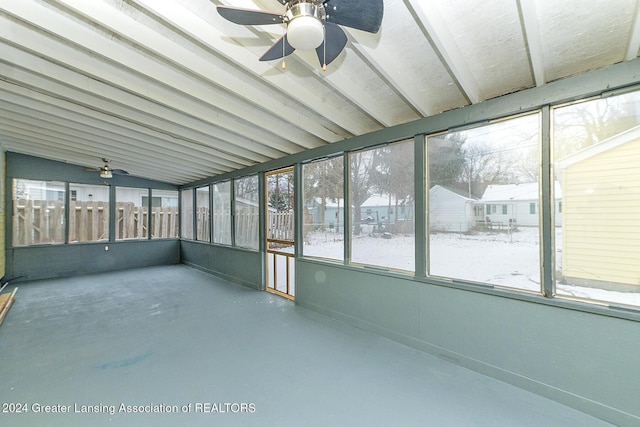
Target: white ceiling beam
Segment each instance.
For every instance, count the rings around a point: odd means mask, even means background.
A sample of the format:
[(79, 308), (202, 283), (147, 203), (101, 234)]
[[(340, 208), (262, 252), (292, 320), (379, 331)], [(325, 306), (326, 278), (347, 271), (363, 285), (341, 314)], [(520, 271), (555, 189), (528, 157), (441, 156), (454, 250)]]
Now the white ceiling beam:
[(231, 168), (222, 166), (216, 163), (195, 159), (180, 151), (159, 147), (153, 150), (145, 150), (139, 141), (127, 138), (115, 139), (116, 134), (102, 131), (80, 123), (48, 115), (0, 100), (0, 109), (3, 113), (0, 118), (6, 124), (12, 124), (32, 132), (37, 132), (45, 139), (49, 136), (65, 141), (72, 142), (76, 145), (86, 148), (95, 154), (97, 158), (107, 157), (112, 158), (120, 157), (130, 162), (134, 159), (142, 159), (158, 164), (166, 163), (167, 159), (171, 159), (171, 165), (177, 167), (181, 165), (191, 167), (193, 171), (201, 173), (206, 172), (217, 174), (229, 171)]
[(543, 86), (547, 81), (546, 81), (542, 47), (538, 22), (538, 18), (535, 1), (529, 0), (518, 0), (518, 6), (520, 11), (521, 23), (524, 29), (525, 41), (528, 49), (530, 65), (535, 79), (536, 86)]
[(629, 61), (638, 57), (638, 53), (640, 50), (640, 1), (636, 1), (636, 7), (630, 35), (625, 57), (625, 60)]
[[(35, 134), (13, 126), (4, 126), (0, 118), (0, 128), (5, 138), (5, 143), (9, 151), (33, 155), (88, 167), (101, 166), (100, 157), (87, 157), (84, 147), (65, 143), (65, 140), (50, 137), (42, 138)], [(185, 177), (176, 169), (168, 171), (166, 167), (159, 168), (142, 163), (133, 163), (122, 158), (112, 157), (112, 162), (117, 163), (118, 167), (129, 171), (133, 177), (134, 176), (177, 184), (184, 182)], [(75, 161), (79, 158), (84, 158), (86, 161)]]
[[(8, 82), (0, 81), (0, 91), (3, 95), (3, 100), (25, 108), (51, 116), (58, 120), (67, 120), (80, 124), (86, 124), (126, 140), (130, 139), (148, 144), (154, 150), (164, 147), (181, 152), (189, 152), (206, 161), (210, 161), (228, 167), (237, 168), (268, 160), (268, 157), (242, 151), (234, 155), (217, 150), (213, 151), (210, 145), (202, 143), (196, 139), (203, 136), (192, 132), (187, 132), (186, 129), (168, 128), (164, 131), (156, 130), (127, 121), (123, 121), (112, 115), (102, 113), (94, 109), (89, 109), (75, 103), (46, 95)], [(181, 131), (185, 132), (182, 137), (174, 137)], [(14, 69), (15, 74), (19, 71)]]
[[(298, 58), (306, 67), (308, 71), (312, 73), (319, 79), (323, 79), (326, 85), (337, 92), (355, 106), (365, 112), (383, 127), (391, 127), (399, 123), (396, 118), (383, 102), (376, 98), (375, 93), (365, 86), (361, 85), (362, 81), (352, 75), (345, 66), (331, 68), (332, 64), (327, 66), (332, 69), (325, 72), (322, 71), (318, 62), (315, 52), (313, 52), (313, 58), (309, 58), (298, 53)], [(350, 49), (352, 46), (349, 41), (344, 49)], [(379, 129), (379, 127), (375, 129), (368, 128), (368, 132)]]
[[(6, 44), (2, 49), (7, 55), (6, 61), (14, 61), (9, 65), (0, 64), (5, 69), (6, 73), (25, 87), (38, 88), (45, 92), (93, 110), (98, 110), (106, 114), (147, 127), (162, 131), (166, 129), (177, 128), (176, 136), (190, 130), (199, 135), (195, 140), (213, 149), (219, 149), (225, 152), (233, 152), (236, 145), (238, 153), (247, 150), (262, 154), (271, 158), (280, 157), (296, 147), (271, 135), (265, 135), (252, 128), (246, 130), (245, 135), (241, 133), (246, 125), (240, 128), (240, 123), (230, 123), (231, 128), (239, 127), (236, 132), (229, 131), (170, 107), (148, 100), (107, 84), (96, 78), (91, 78), (42, 59), (41, 55), (35, 56)], [(47, 40), (37, 40), (30, 43), (26, 34), (20, 41), (36, 48)], [(45, 43), (43, 51), (47, 51), (51, 48), (58, 48), (60, 52), (64, 50), (64, 46), (52, 46)], [(4, 27), (0, 16), (0, 39)], [(216, 121), (226, 119), (218, 116), (210, 120)], [(171, 92), (166, 90), (164, 97), (170, 98)], [(31, 72), (25, 71), (20, 67), (27, 67)], [(180, 104), (178, 99), (174, 99), (176, 104)], [(91, 58), (87, 57), (87, 61), (91, 63)], [(227, 116), (226, 121), (232, 121)], [(158, 88), (159, 92), (165, 88)], [(247, 134), (254, 139), (247, 138)]]
[[(258, 61), (258, 57), (242, 46), (238, 46), (227, 41), (227, 35), (178, 3), (160, 2), (156, 0), (133, 0), (138, 4), (142, 6), (155, 15), (201, 43), (213, 51), (241, 67), (246, 72), (269, 83), (280, 92), (306, 106), (315, 113), (334, 123), (348, 132), (328, 134), (326, 128), (320, 133), (313, 127), (306, 129), (331, 142), (335, 142), (349, 136), (368, 132), (367, 128), (363, 127), (359, 120), (341, 113), (336, 109), (327, 109), (322, 97), (311, 91), (297, 79), (285, 72), (275, 72), (272, 64)], [(216, 8), (212, 3), (211, 8)]]
[[(58, 78), (68, 77), (76, 70), (96, 81), (94, 87), (98, 86), (97, 81), (102, 83), (102, 93), (97, 95), (108, 99), (110, 95), (128, 98), (124, 105), (134, 106), (145, 112), (173, 109), (174, 113), (164, 119), (169, 120), (179, 112), (184, 117), (195, 117), (198, 121), (215, 125), (207, 134), (216, 135), (218, 129), (226, 129), (238, 135), (247, 135), (248, 139), (270, 145), (284, 153), (297, 152), (305, 146), (291, 140), (305, 138), (309, 135), (290, 127), (263, 111), (251, 111), (240, 101), (166, 64), (156, 61), (96, 32), (56, 14), (51, 15), (42, 10), (43, 6), (28, 2), (11, 2), (1, 5), (19, 19), (59, 35), (67, 40), (67, 44), (51, 38), (44, 34), (24, 27), (0, 16), (0, 37), (20, 44), (25, 50), (37, 52), (39, 56), (64, 64), (69, 70), (58, 67)], [(81, 47), (95, 53), (87, 53), (77, 50)], [(216, 103), (224, 105), (224, 111), (217, 108)], [(260, 130), (261, 125), (266, 125), (272, 129)], [(312, 144), (323, 144), (317, 138)], [(253, 122), (244, 121), (246, 117), (251, 117)], [(77, 44), (77, 40), (82, 40), (82, 45)]]
[(486, 99), (473, 75), (471, 70), (445, 23), (438, 12), (436, 7), (430, 7), (430, 3), (423, 0), (403, 0), (408, 8), (413, 11), (419, 22), (426, 32), (426, 36), (431, 40), (434, 49), (442, 59), (444, 65), (450, 72), (452, 77), (456, 82), (467, 98), (472, 103), (478, 103)]
[[(434, 112), (428, 103), (426, 98), (420, 98), (415, 90), (411, 86), (413, 79), (409, 78), (406, 74), (402, 75), (394, 72), (402, 62), (402, 58), (396, 58), (393, 52), (388, 52), (383, 55), (378, 53), (375, 48), (368, 47), (364, 44), (358, 44), (352, 43), (351, 48), (358, 51), (375, 70), (388, 82), (389, 86), (393, 87), (419, 114), (416, 114), (414, 120), (423, 117), (430, 116)], [(357, 40), (357, 36), (356, 31), (345, 29), (349, 34), (350, 38)]]
[(27, 116), (22, 119), (16, 118), (16, 113), (7, 113), (6, 104), (0, 102), (0, 110), (5, 113), (0, 118), (0, 128), (6, 136), (12, 131), (14, 137), (19, 134), (24, 142), (31, 144), (36, 143), (44, 147), (53, 147), (66, 150), (70, 153), (85, 153), (79, 159), (70, 154), (67, 158), (68, 162), (89, 165), (100, 162), (101, 157), (107, 157), (117, 162), (122, 166), (128, 165), (130, 171), (141, 177), (142, 172), (155, 175), (154, 179), (159, 179), (165, 175), (162, 171), (168, 168), (178, 177), (182, 175), (207, 176), (225, 172), (210, 165), (197, 165), (191, 161), (171, 156), (163, 155), (161, 151), (155, 152), (146, 152), (129, 141), (115, 145), (111, 140), (66, 130), (61, 126), (56, 126), (32, 116)]
[[(154, 78), (210, 105), (217, 105), (239, 118), (247, 117), (247, 104), (253, 105), (255, 111), (251, 112), (252, 124), (290, 141), (304, 148), (313, 148), (324, 144), (326, 139), (315, 137), (306, 130), (313, 129), (321, 133), (327, 132), (325, 128), (318, 127), (316, 122), (299, 114), (296, 108), (274, 100), (272, 96), (250, 85), (239, 75), (234, 75), (221, 68), (213, 58), (204, 58), (188, 50), (179, 44), (143, 25), (120, 11), (101, 1), (71, 0), (58, 0), (74, 11), (142, 47), (164, 61), (181, 69), (180, 75), (167, 79), (160, 76)], [(233, 92), (233, 97), (223, 93), (211, 93), (210, 84)], [(191, 78), (186, 78), (190, 73), (208, 81), (210, 85), (199, 85)], [(99, 53), (112, 53), (102, 49), (107, 44), (103, 41), (97, 46), (92, 46), (92, 50)], [(324, 135), (331, 140), (334, 135)], [(288, 121), (292, 117), (296, 117), (296, 121)], [(130, 53), (126, 59), (131, 61)], [(263, 113), (265, 108), (270, 114)], [(58, 34), (65, 34), (58, 29)], [(120, 61), (125, 66), (127, 61)], [(143, 70), (147, 68), (137, 68)]]

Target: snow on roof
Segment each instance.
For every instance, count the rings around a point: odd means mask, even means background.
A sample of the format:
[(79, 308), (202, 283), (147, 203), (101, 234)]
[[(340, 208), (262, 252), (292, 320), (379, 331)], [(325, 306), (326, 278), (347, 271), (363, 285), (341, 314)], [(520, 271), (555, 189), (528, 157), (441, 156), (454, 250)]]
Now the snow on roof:
[[(509, 184), (501, 185), (489, 185), (486, 189), (480, 201), (482, 203), (500, 202), (509, 201), (526, 201), (528, 200), (535, 201), (539, 199), (538, 182), (532, 183)], [(555, 183), (555, 192), (554, 196), (557, 198), (562, 198), (562, 193), (561, 188), (557, 180)]]
[(450, 192), (456, 195), (457, 196), (469, 201), (478, 201), (477, 197), (470, 196), (461, 190), (447, 187), (438, 184), (430, 188), (429, 192), (434, 192), (440, 190), (440, 189), (446, 191)]
[[(389, 195), (371, 195), (362, 205), (362, 207), (368, 207), (389, 206)], [(327, 199), (325, 205), (327, 207), (332, 207), (336, 208), (339, 206), (344, 208), (344, 200), (342, 199), (337, 200), (333, 199)], [(391, 205), (395, 206), (396, 202), (396, 198), (393, 196), (391, 196)], [(315, 200), (317, 205), (321, 205), (321, 198), (317, 197)], [(406, 200), (400, 200), (399, 203), (401, 204), (405, 204)]]
[(390, 203), (391, 205), (395, 205), (395, 197), (391, 196), (391, 202), (389, 200), (390, 197), (387, 195), (373, 195), (367, 199), (362, 205), (362, 207), (386, 206)]

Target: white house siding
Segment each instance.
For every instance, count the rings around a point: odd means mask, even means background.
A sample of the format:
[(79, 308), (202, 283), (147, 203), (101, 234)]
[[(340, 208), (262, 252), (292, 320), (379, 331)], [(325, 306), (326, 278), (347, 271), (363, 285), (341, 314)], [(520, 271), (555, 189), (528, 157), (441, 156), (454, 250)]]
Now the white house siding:
[(439, 185), (436, 185), (429, 190), (428, 211), (429, 209), (429, 228), (431, 231), (454, 232), (467, 232), (475, 225), (474, 208), (475, 200), (460, 195)]
[[(359, 212), (352, 211), (353, 221), (360, 220), (367, 223), (367, 218), (372, 218), (372, 222), (390, 223), (392, 224), (413, 221), (413, 202), (408, 203), (400, 202), (396, 207), (396, 201), (394, 197), (389, 202), (389, 196), (383, 195), (373, 195), (366, 200), (362, 205)], [(325, 204), (324, 227), (330, 229), (337, 227), (341, 229), (344, 225), (344, 199), (337, 200), (327, 200)], [(321, 213), (322, 207), (320, 198), (316, 198), (307, 204), (307, 213), (311, 216), (314, 226), (319, 226), (321, 221), (322, 215)]]
[(102, 185), (85, 185), (70, 183), (70, 191), (75, 191), (75, 200), (82, 201), (87, 201), (89, 200), (109, 202), (109, 196), (110, 190), (108, 186)]
[(142, 206), (142, 197), (148, 197), (148, 189), (139, 188), (117, 187), (116, 192), (117, 190), (116, 196), (117, 202), (124, 202), (133, 203), (137, 206)]
[[(484, 206), (486, 219), (489, 219), (492, 223), (496, 223), (508, 226), (510, 222), (518, 226), (538, 227), (540, 222), (540, 214), (539, 191), (538, 183), (529, 183), (498, 185), (489, 185), (485, 191), (482, 198), (478, 203)], [(560, 209), (562, 197), (562, 188), (556, 180), (554, 192), (555, 202), (555, 225), (558, 227), (562, 225), (562, 218), (560, 214)], [(503, 212), (506, 206), (506, 213)]]
[[(564, 219), (562, 264), (563, 274), (568, 282), (605, 282), (640, 286), (640, 166), (640, 138), (621, 144), (613, 144), (613, 148), (604, 151), (599, 147), (593, 146), (596, 153), (590, 157), (582, 156), (575, 162), (559, 162), (561, 179), (564, 193), (563, 206)], [(598, 146), (609, 144), (602, 141)]]

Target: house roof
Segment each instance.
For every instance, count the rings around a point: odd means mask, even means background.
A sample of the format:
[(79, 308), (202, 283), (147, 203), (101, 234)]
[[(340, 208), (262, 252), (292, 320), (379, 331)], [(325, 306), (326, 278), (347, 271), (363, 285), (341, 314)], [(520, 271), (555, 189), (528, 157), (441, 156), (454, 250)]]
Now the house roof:
[[(368, 207), (389, 206), (389, 195), (371, 195), (360, 207)], [(325, 206), (335, 208), (339, 206), (344, 208), (344, 199), (340, 199), (338, 200), (327, 200)], [(396, 201), (395, 196), (391, 196), (391, 205), (395, 207)], [(317, 205), (321, 205), (321, 198), (316, 198), (315, 200)], [(398, 201), (401, 205), (406, 203), (406, 199), (402, 199)]]
[(468, 201), (478, 201), (478, 198), (474, 197), (473, 196), (469, 197), (468, 192), (464, 192), (463, 190), (455, 189), (447, 187), (440, 185), (435, 185), (431, 188), (430, 188), (429, 192), (442, 190), (447, 191), (451, 193)]
[[(532, 183), (509, 184), (499, 185), (489, 185), (486, 189), (480, 201), (481, 203), (503, 202), (526, 201), (530, 200), (535, 201), (539, 199), (539, 189), (537, 181)], [(555, 183), (555, 198), (562, 198), (562, 190), (557, 180)]]
[(555, 167), (557, 171), (561, 171), (574, 164), (588, 159), (624, 144), (640, 139), (640, 125), (639, 125), (594, 144), (589, 146), (573, 154), (567, 156), (555, 162)]

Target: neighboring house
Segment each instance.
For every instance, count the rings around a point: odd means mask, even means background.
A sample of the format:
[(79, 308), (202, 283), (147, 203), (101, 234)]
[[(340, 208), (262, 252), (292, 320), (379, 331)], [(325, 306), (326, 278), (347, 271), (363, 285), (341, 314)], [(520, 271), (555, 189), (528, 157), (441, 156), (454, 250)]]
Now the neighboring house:
[[(482, 197), (478, 202), (484, 207), (485, 221), (506, 226), (510, 224), (517, 226), (531, 226), (538, 227), (540, 222), (540, 214), (539, 191), (538, 182), (532, 183), (511, 184), (499, 185), (489, 185), (486, 189)], [(562, 207), (562, 190), (560, 184), (556, 181), (554, 190), (556, 218), (555, 226), (559, 227), (562, 223), (561, 215)]]
[[(408, 223), (413, 221), (413, 199), (409, 202), (402, 200), (398, 202), (397, 207), (395, 197), (386, 195), (373, 195), (366, 200), (360, 208), (359, 214), (354, 213), (354, 218), (358, 218), (363, 223), (386, 223), (394, 224), (404, 222)], [(314, 198), (306, 203), (307, 215), (307, 221), (317, 227), (324, 226), (325, 229), (342, 228), (344, 225), (344, 199), (325, 201), (324, 224), (322, 224), (322, 202), (321, 198)]]
[(633, 128), (557, 161), (555, 167), (564, 191), (563, 210), (562, 272), (567, 283), (603, 286), (609, 284), (626, 285), (637, 292), (640, 284), (640, 176), (640, 126)]
[(468, 197), (462, 194), (457, 190), (447, 188), (440, 185), (435, 185), (429, 191), (429, 198), (428, 202), (429, 212), (429, 231), (454, 232), (467, 232), (474, 228), (476, 222), (483, 219), (483, 211), (481, 206), (476, 206), (477, 199)]
[(407, 204), (406, 200), (399, 200), (396, 206), (396, 199), (394, 196), (382, 195), (372, 195), (361, 205), (360, 220), (363, 222), (376, 222), (393, 223), (410, 220), (413, 220), (413, 201)]
[(344, 225), (344, 199), (334, 200), (326, 200), (324, 210), (324, 224), (322, 224), (322, 199), (318, 197), (312, 199), (306, 203), (306, 209), (305, 222), (312, 225), (313, 228), (335, 229), (343, 229)]

